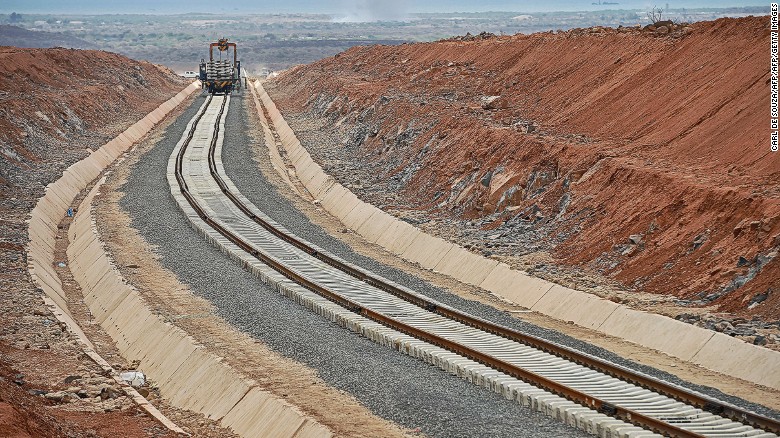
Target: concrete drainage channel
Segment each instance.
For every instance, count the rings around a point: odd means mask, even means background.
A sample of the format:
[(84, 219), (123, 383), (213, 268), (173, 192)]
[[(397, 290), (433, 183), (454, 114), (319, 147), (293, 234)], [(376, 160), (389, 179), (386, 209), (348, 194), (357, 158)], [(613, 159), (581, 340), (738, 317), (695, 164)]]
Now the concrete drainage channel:
[[(258, 109), (266, 138), (272, 140), (268, 153), (275, 170), (284, 174), (283, 179), (304, 198), (314, 197), (320, 200), (322, 208), (370, 243), (374, 243), (399, 257), (453, 277), (466, 284), (477, 285), (501, 298), (510, 297), (510, 302), (519, 303), (541, 313), (620, 337), (726, 374), (775, 388), (780, 386), (777, 370), (780, 365), (780, 354), (733, 338), (679, 322), (663, 316), (634, 310), (596, 297), (528, 276), (507, 266), (471, 253), (455, 245), (424, 233), (417, 229), (360, 200), (323, 171), (302, 145), (260, 83), (256, 81), (254, 89), (259, 95)], [(745, 406), (744, 402), (706, 387), (697, 387), (646, 367), (645, 372), (709, 394), (717, 399), (727, 399), (743, 407), (730, 412), (731, 407), (717, 402), (713, 405), (704, 398), (682, 396), (667, 388), (661, 392), (682, 401), (691, 401), (695, 405), (756, 427), (778, 433), (776, 413), (761, 406)], [(659, 388), (654, 383), (647, 385), (630, 376), (606, 370), (610, 374), (652, 388)], [(576, 342), (561, 340), (575, 348), (590, 352), (592, 347)], [(635, 364), (613, 356), (613, 360), (629, 369), (636, 370)], [(756, 410), (772, 418), (759, 416), (749, 419)], [(544, 333), (543, 337), (558, 338), (552, 333)], [(604, 351), (591, 353), (603, 357)], [(747, 433), (762, 434), (759, 429)], [(304, 193), (297, 189), (299, 185), (304, 186)], [(723, 436), (732, 436), (733, 430)], [(513, 322), (503, 322), (515, 326)]]
[(186, 333), (155, 315), (133, 287), (125, 283), (102, 248), (92, 216), (91, 202), (99, 187), (98, 183), (83, 202), (69, 233), (71, 242), (67, 253), (76, 279), (83, 288), (86, 302), (95, 318), (114, 340), (123, 356), (141, 361), (139, 367), (156, 382), (162, 396), (176, 406), (203, 414), (242, 436), (318, 437), (332, 436), (327, 429), (282, 400), (257, 387), (251, 379), (239, 375), (219, 358), (203, 350)]
[[(174, 406), (202, 413), (243, 436), (322, 437), (332, 436), (329, 430), (306, 416), (292, 406), (255, 386), (252, 381), (239, 375), (219, 359), (194, 343), (188, 335), (153, 313), (132, 286), (126, 284), (104, 251), (91, 215), (91, 202), (102, 183), (101, 179), (82, 202), (69, 232), (68, 259), (74, 276), (84, 292), (84, 299), (95, 319), (112, 338), (125, 358), (140, 359), (140, 366), (159, 386), (161, 394)], [(191, 85), (87, 158), (71, 166), (59, 180), (47, 187), (47, 192), (33, 210), (29, 228), (28, 269), (33, 279), (45, 293), (45, 300), (55, 314), (82, 341), (84, 352), (120, 382), (119, 375), (98, 355), (68, 310), (58, 276), (53, 272), (54, 238), (59, 221), (78, 194), (91, 182), (189, 95), (199, 88), (197, 81)], [(185, 433), (127, 384), (123, 388), (137, 404), (172, 432), (179, 434)]]
[(57, 181), (48, 185), (45, 194), (38, 202), (32, 211), (28, 224), (29, 243), (27, 249), (28, 271), (34, 283), (42, 290), (44, 301), (56, 318), (74, 334), (81, 344), (85, 354), (98, 364), (106, 373), (113, 376), (122, 386), (124, 390), (138, 405), (170, 431), (181, 434), (182, 430), (161, 413), (129, 385), (123, 383), (114, 369), (95, 351), (93, 345), (81, 329), (68, 308), (62, 283), (54, 268), (54, 252), (57, 227), (61, 219), (82, 190), (99, 177), (102, 172), (150, 130), (189, 95), (199, 87), (199, 83), (193, 83), (140, 120), (128, 128), (111, 141), (94, 151), (86, 158), (70, 166)]
[[(255, 222), (256, 217), (273, 223), (240, 195), (221, 167), (221, 150), (224, 127), (224, 109), (230, 97), (208, 100), (191, 123), (191, 128), (176, 148), (168, 163), (168, 178), (173, 196), (192, 223), (204, 236), (280, 292), (322, 315), (375, 341), (433, 364), (582, 429), (601, 436), (652, 436), (649, 432), (582, 406), (589, 405), (674, 436), (775, 436), (702, 411), (538, 351), (527, 348), (521, 349), (504, 339), (481, 333), (453, 321), (431, 320), (431, 313), (424, 315), (424, 310), (379, 293), (370, 294), (372, 288), (343, 273), (330, 271), (328, 266), (291, 247), (286, 247)], [(475, 358), (491, 363), (488, 358), (499, 358), (504, 363), (514, 362), (515, 368), (500, 368), (504, 373), (392, 329), (388, 325), (453, 349), (453, 343), (462, 348), (471, 341), (470, 349), (454, 349), (472, 356), (480, 349), (488, 354)], [(581, 402), (576, 403), (538, 389), (512, 377), (522, 375), (521, 368), (530, 369), (544, 380), (551, 379), (566, 383), (570, 389), (566, 391), (554, 386), (557, 391)], [(286, 276), (328, 297), (329, 301), (291, 281)], [(426, 326), (427, 333), (435, 333), (433, 337), (421, 335), (419, 325)], [(587, 392), (584, 399), (575, 396), (580, 390)], [(274, 266), (284, 274), (271, 270), (268, 265)], [(218, 181), (227, 195), (223, 197)]]
[(532, 277), (505, 264), (472, 252), (445, 240), (425, 233), (419, 229), (363, 201), (324, 172), (300, 142), (259, 81), (253, 85), (262, 103), (261, 115), (266, 111), (268, 120), (263, 122), (267, 130), (273, 129), (273, 134), (267, 133), (284, 152), (284, 157), (276, 151), (271, 151), (270, 158), (276, 168), (296, 175), (299, 182), (293, 181), (294, 189), (301, 183), (305, 192), (315, 198), (324, 209), (361, 237), (410, 262), (451, 277), (465, 284), (478, 287), (511, 302), (562, 321), (567, 321), (650, 348), (721, 373), (771, 388), (780, 390), (780, 353), (726, 335), (678, 321), (665, 316), (636, 310), (593, 295)]

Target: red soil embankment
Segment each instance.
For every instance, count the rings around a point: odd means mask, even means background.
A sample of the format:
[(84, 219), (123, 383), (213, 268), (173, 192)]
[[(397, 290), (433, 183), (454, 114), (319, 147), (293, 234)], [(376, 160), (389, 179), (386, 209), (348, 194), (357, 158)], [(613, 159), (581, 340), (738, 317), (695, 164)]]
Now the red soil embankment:
[[(101, 399), (100, 390), (111, 387), (116, 395), (118, 388), (88, 356), (82, 354), (79, 343), (59, 325), (42, 302), (42, 291), (33, 284), (28, 274), (25, 247), (28, 242), (26, 219), (47, 185), (59, 178), (67, 167), (110, 140), (184, 87), (185, 81), (166, 69), (107, 52), (63, 49), (26, 49), (0, 46), (0, 201), (0, 344), (0, 436), (73, 437), (116, 436), (139, 437), (173, 435), (124, 397)], [(72, 389), (73, 397), (44, 397)], [(81, 387), (87, 392), (75, 396)]]
[(163, 95), (185, 86), (183, 82), (171, 72), (150, 63), (131, 60), (123, 56), (108, 52), (57, 48), (51, 49), (34, 49), (10, 47), (0, 47), (0, 100), (2, 104), (0, 116), (0, 157), (13, 162), (36, 161), (48, 155), (25, 140), (38, 133), (51, 135), (60, 140), (69, 140), (70, 134), (84, 135), (127, 118), (137, 109), (153, 108), (153, 102), (164, 101)]
[(407, 206), (469, 218), (491, 217), (491, 228), (516, 221), (543, 231), (558, 262), (595, 269), (641, 291), (672, 294), (699, 304), (714, 303), (721, 310), (776, 319), (780, 314), (780, 160), (780, 154), (769, 152), (769, 17), (750, 17), (699, 23), (668, 35), (629, 29), (599, 29), (405, 45), (354, 48), (332, 58), (290, 70), (275, 80), (282, 110), (291, 114), (316, 114), (334, 122), (330, 130), (345, 139), (333, 148), (353, 148), (352, 157), (377, 175), (376, 185), (394, 179)]

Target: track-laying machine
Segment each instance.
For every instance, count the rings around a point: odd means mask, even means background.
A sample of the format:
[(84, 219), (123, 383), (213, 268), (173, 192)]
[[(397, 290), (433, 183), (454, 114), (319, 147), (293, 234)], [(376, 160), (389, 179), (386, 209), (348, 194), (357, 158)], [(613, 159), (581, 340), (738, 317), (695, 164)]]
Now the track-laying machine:
[[(199, 77), (202, 83), (202, 87), (207, 90), (212, 94), (228, 94), (241, 88), (241, 73), (240, 62), (237, 58), (237, 44), (229, 42), (227, 38), (223, 38), (210, 45), (209, 61), (202, 59), (200, 66)], [(215, 59), (215, 48), (217, 49), (218, 59)], [(232, 48), (232, 61), (229, 55)]]

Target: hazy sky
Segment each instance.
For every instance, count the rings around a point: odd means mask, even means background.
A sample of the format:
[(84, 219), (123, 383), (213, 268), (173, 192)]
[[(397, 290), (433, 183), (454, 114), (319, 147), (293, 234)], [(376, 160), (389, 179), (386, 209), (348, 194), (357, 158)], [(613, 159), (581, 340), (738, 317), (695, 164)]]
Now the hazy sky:
[(269, 13), (325, 13), (333, 15), (346, 15), (369, 19), (398, 19), (409, 13), (422, 12), (459, 12), (504, 11), (532, 12), (570, 10), (621, 9), (645, 9), (654, 6), (664, 7), (668, 3), (671, 9), (689, 7), (766, 6), (770, 3), (754, 0), (679, 0), (675, 1), (655, 0), (609, 0), (620, 4), (616, 6), (593, 6), (599, 0), (556, 0), (534, 1), (485, 0), (481, 1), (467, 0), (429, 0), (425, 1), (403, 0), (245, 0), (178, 0), (170, 1), (148, 0), (0, 0), (0, 13), (77, 13), (81, 14), (120, 13), (176, 13), (199, 12), (229, 13), (234, 12)]

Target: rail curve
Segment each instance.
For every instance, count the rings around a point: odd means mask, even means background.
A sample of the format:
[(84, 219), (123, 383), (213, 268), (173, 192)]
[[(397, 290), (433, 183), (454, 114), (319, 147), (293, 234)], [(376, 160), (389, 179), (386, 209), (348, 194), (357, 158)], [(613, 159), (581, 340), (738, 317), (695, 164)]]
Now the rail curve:
[(433, 300), (345, 261), (298, 237), (266, 216), (238, 192), (225, 174), (220, 158), (225, 116), (229, 108), (230, 96), (208, 96), (171, 158), (170, 167), (174, 168), (176, 187), (188, 204), (179, 206), (189, 215), (193, 213), (225, 240), (305, 288), (358, 315), (491, 368), (500, 374), (491, 377), (505, 383), (517, 379), (558, 395), (587, 408), (662, 435), (684, 437), (725, 437), (752, 436), (768, 438), (780, 433), (780, 422), (581, 352), (470, 315)]

